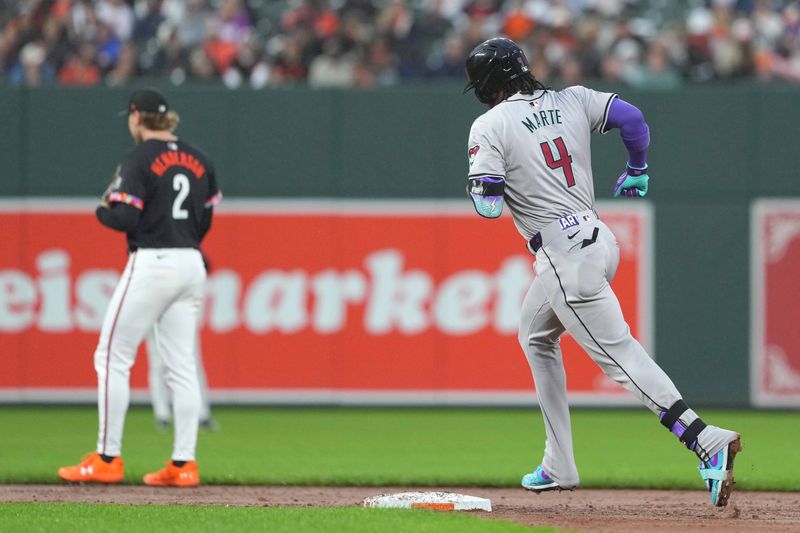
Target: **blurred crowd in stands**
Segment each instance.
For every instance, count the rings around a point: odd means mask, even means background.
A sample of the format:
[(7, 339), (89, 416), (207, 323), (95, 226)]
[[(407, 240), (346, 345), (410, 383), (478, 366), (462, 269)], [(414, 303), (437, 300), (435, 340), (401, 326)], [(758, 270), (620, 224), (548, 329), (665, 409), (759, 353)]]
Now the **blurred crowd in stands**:
[(176, 85), (187, 83), (222, 83), (231, 88), (305, 84), (315, 87), (372, 87), (433, 80), (464, 81), (463, 61), (472, 47), (490, 37), (503, 34), (519, 42), (527, 51), (537, 78), (567, 85), (589, 80), (620, 82), (640, 87), (673, 88), (685, 83), (718, 80), (785, 80), (800, 83), (800, 1), (770, 0), (23, 0), (0, 0), (0, 83), (24, 85), (123, 85), (135, 78), (162, 78)]

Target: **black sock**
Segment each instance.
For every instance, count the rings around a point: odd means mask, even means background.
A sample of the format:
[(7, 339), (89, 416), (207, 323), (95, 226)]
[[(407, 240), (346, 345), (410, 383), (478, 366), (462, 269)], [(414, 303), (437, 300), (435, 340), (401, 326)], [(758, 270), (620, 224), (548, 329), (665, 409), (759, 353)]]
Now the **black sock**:
[(111, 463), (115, 457), (106, 455), (104, 454), (100, 454), (101, 459), (106, 463)]
[(180, 468), (184, 466), (185, 465), (187, 461), (180, 461), (172, 460), (172, 464), (176, 467)]
[(675, 435), (683, 445), (690, 450), (695, 452), (702, 460), (701, 450), (698, 445), (697, 440), (698, 436), (706, 427), (706, 425), (693, 410), (689, 409), (687, 404), (680, 398), (668, 410), (660, 412), (659, 417), (662, 424)]

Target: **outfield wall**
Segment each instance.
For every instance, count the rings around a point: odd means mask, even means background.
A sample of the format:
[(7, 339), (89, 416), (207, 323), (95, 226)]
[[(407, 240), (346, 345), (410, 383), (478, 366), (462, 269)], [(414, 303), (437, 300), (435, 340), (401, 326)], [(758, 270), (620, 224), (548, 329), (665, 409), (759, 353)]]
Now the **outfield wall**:
[[(800, 91), (788, 88), (744, 88), (701, 87), (670, 93), (619, 92), (646, 112), (653, 139), (651, 154), (653, 232), (654, 340), (658, 360), (690, 401), (710, 405), (746, 406), (751, 397), (766, 404), (795, 405), (798, 400), (762, 401), (764, 384), (758, 377), (769, 350), (752, 334), (750, 306), (762, 301), (753, 296), (756, 253), (749, 252), (763, 240), (751, 237), (751, 205), (761, 197), (800, 197), (800, 153), (795, 142), (800, 116)], [(483, 110), (476, 102), (453, 87), (358, 92), (316, 91), (304, 89), (258, 92), (200, 88), (174, 90), (168, 94), (184, 118), (179, 132), (213, 154), (226, 197), (249, 198), (463, 199), (466, 137), (471, 120)], [(0, 195), (8, 197), (86, 197), (102, 192), (119, 158), (130, 146), (124, 122), (114, 114), (125, 106), (127, 91), (103, 89), (1, 89), (0, 94), (0, 160), (4, 161)], [(595, 138), (593, 152), (598, 198), (605, 198), (626, 157), (615, 133)], [(800, 294), (793, 256), (795, 239), (787, 241), (788, 273), (778, 287), (784, 295)], [(800, 367), (791, 330), (782, 358), (776, 374), (793, 377)], [(784, 303), (776, 312), (796, 324), (800, 321), (795, 307)], [(436, 211), (436, 201), (422, 204)]]
[[(535, 401), (531, 376), (516, 337), (520, 306), (532, 280), (532, 258), (516, 233), (509, 215), (492, 222), (476, 217), (467, 203), (450, 201), (227, 200), (218, 210), (213, 230), (203, 247), (212, 264), (201, 330), (204, 358), (215, 398), (221, 401), (320, 404), (472, 404), (532, 405)], [(92, 401), (96, 380), (90, 362), (105, 311), (126, 259), (117, 233), (98, 226), (92, 212), (93, 200), (0, 200), (0, 224), (9, 230), (0, 260), (0, 342), (4, 347), (5, 372), (0, 377), (0, 401)], [(620, 239), (620, 270), (613, 284), (633, 332), (646, 347), (652, 347), (651, 213), (647, 203), (627, 205), (603, 203), (599, 213)], [(610, 380), (581, 351), (570, 337), (561, 342), (568, 368), (570, 400), (583, 405), (617, 405), (630, 403), (632, 397)], [(145, 390), (145, 370), (139, 364), (132, 376), (132, 387)]]

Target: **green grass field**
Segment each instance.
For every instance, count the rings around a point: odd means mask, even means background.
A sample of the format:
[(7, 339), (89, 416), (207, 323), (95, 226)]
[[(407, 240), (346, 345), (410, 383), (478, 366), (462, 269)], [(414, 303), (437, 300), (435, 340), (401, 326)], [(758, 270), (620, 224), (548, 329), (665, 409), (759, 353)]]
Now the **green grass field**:
[(543, 533), (556, 530), (540, 528), (529, 528), (499, 520), (488, 521), (475, 516), (427, 511), (384, 510), (353, 508), (239, 508), (203, 506), (119, 505), (55, 504), (0, 504), (0, 531), (52, 532), (121, 531), (135, 533), (203, 531), (226, 532), (258, 531), (283, 532), (311, 531), (318, 532), (346, 532), (354, 533), (402, 531), (448, 533), (471, 533), (475, 532), (508, 533), (535, 531)]
[[(544, 437), (541, 416), (537, 409), (247, 409), (221, 408), (214, 412), (222, 427), (221, 432), (200, 434), (198, 458), (204, 483), (232, 484), (417, 485), (456, 486), (516, 486), (521, 475), (535, 466), (541, 458)], [(679, 445), (650, 412), (641, 410), (576, 410), (573, 415), (575, 450), (583, 487), (702, 488), (694, 455)], [(0, 483), (57, 483), (57, 467), (76, 463), (84, 452), (94, 449), (96, 434), (96, 411), (92, 408), (38, 407), (34, 408), (0, 408)], [(800, 463), (796, 440), (800, 417), (799, 412), (702, 411), (705, 421), (741, 431), (744, 450), (737, 460), (737, 489), (742, 490), (800, 490)], [(126, 462), (126, 481), (139, 484), (143, 474), (160, 467), (169, 457), (172, 433), (159, 433), (154, 429), (149, 409), (132, 409), (127, 420), (123, 456)]]

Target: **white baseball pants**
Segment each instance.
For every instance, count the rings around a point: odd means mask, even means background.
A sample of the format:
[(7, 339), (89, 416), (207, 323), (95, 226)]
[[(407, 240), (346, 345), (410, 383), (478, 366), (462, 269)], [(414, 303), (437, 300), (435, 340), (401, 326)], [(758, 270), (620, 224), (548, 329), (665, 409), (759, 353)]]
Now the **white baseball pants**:
[(140, 344), (147, 333), (157, 324), (159, 332), (159, 345), (167, 371), (167, 382), (172, 392), (175, 433), (172, 460), (194, 460), (200, 407), (200, 397), (194, 352), (206, 274), (200, 252), (194, 249), (140, 249), (130, 255), (125, 269), (112, 297), (104, 321), (94, 358), (98, 379), (98, 399), (99, 427), (97, 452), (111, 456), (120, 456), (124, 422), (129, 403), (130, 389), (129, 376)]
[[(156, 324), (145, 337), (145, 341), (148, 360), (148, 384), (154, 416), (157, 420), (167, 421), (172, 419), (172, 409), (170, 403), (171, 394), (167, 382), (168, 377), (166, 365), (162, 356), (163, 350), (159, 345), (160, 337), (158, 326)], [(195, 354), (201, 403), (199, 417), (200, 421), (211, 419), (210, 404), (208, 394), (208, 388), (207, 379), (203, 363), (200, 337), (198, 331), (198, 337), (195, 342)]]

